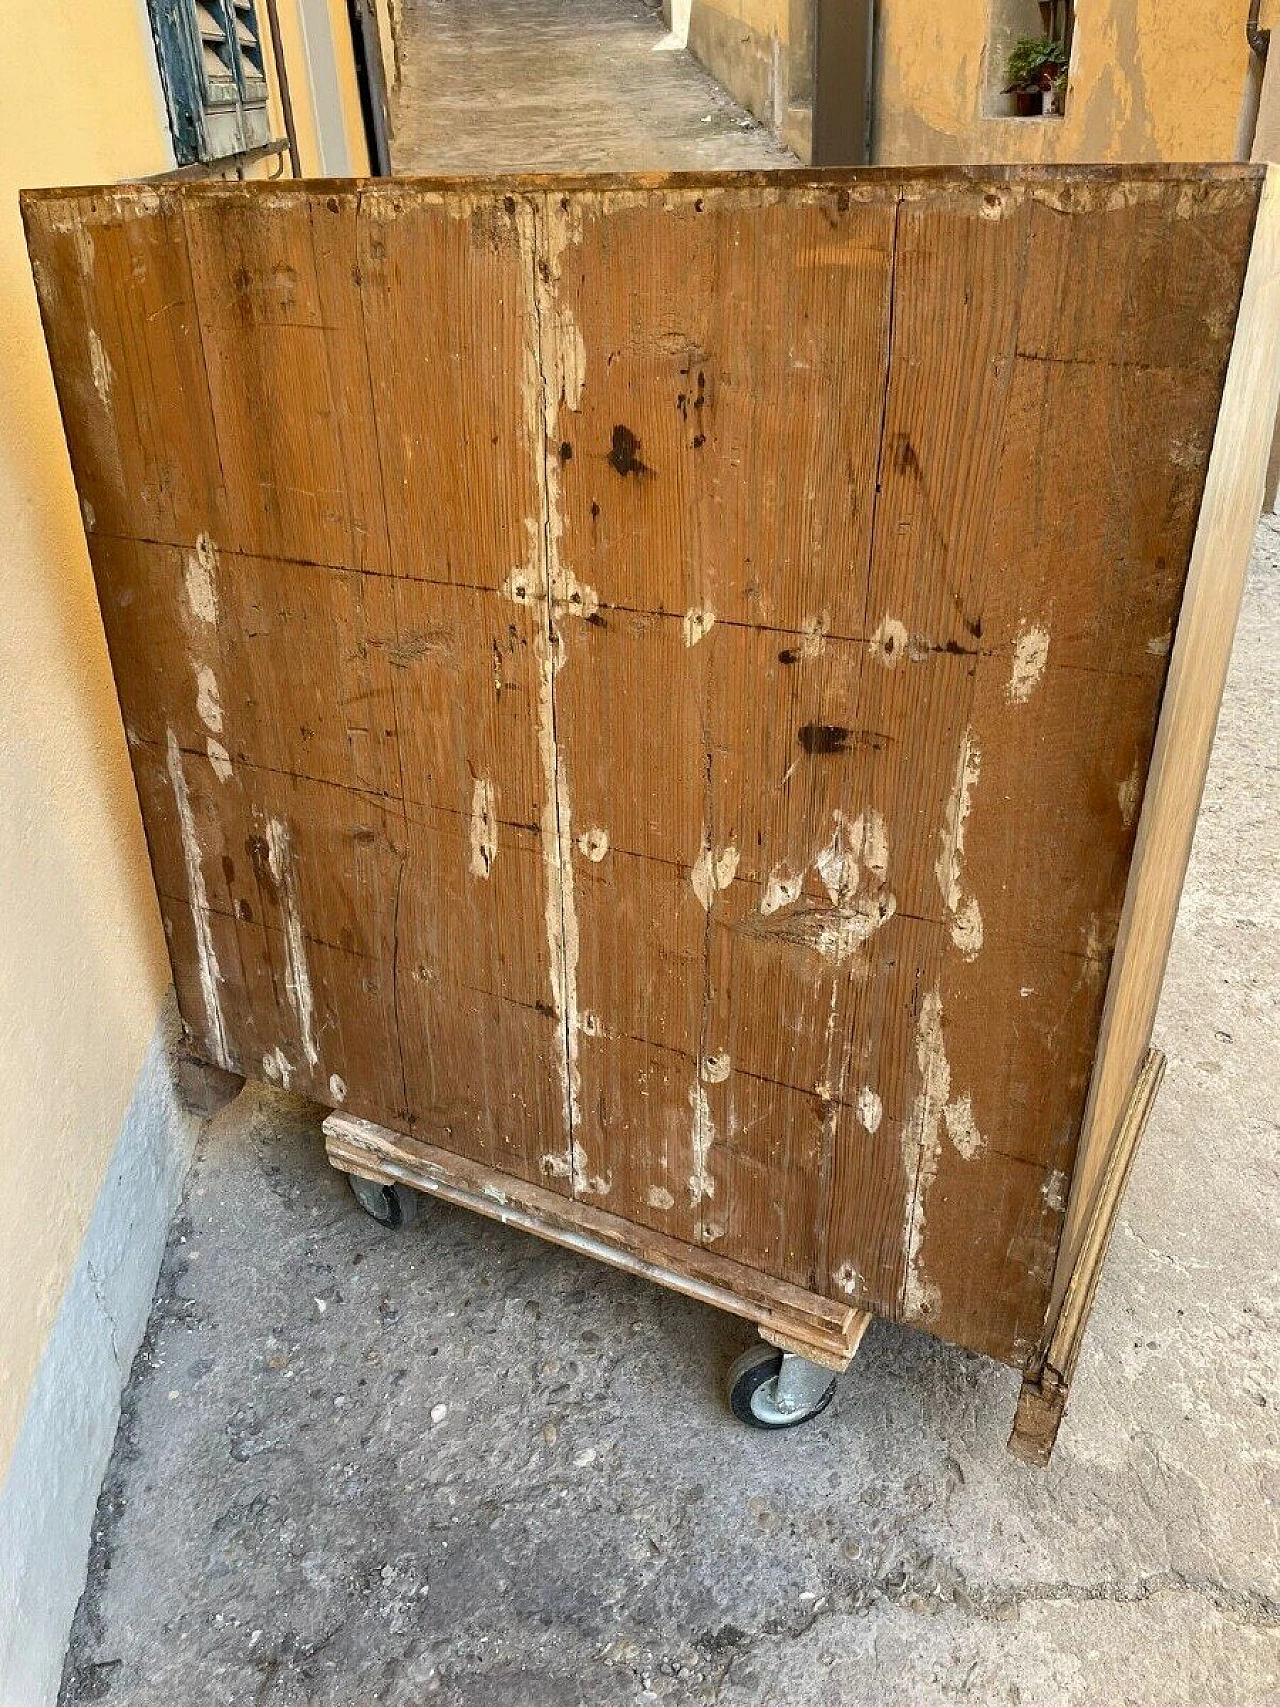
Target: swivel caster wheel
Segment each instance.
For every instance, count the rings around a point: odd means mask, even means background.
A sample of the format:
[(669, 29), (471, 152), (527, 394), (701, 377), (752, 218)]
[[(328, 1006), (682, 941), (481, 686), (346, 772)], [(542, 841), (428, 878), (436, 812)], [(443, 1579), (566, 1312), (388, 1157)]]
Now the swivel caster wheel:
[(813, 1419), (826, 1409), (835, 1393), (836, 1378), (829, 1369), (764, 1343), (749, 1348), (732, 1363), (727, 1379), (727, 1392), (732, 1413), (740, 1421), (756, 1429), (773, 1430), (794, 1427)]
[(407, 1186), (373, 1181), (355, 1174), (348, 1174), (347, 1179), (353, 1194), (363, 1210), (382, 1225), (390, 1229), (398, 1229), (409, 1225), (416, 1219), (419, 1205), (418, 1194)]

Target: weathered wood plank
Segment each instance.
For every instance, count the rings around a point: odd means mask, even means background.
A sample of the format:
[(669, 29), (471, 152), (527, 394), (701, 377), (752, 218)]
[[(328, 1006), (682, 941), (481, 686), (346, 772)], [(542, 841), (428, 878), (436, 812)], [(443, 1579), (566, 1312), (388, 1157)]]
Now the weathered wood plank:
[(1097, 1195), (1150, 1039), (1214, 735), (1262, 492), (1280, 385), (1280, 169), (1267, 167), (1238, 314), (1230, 318), (1236, 336), (1221, 395), (1155, 744), (1146, 773), (1141, 811), (1086, 1108), (1068, 1216), (1054, 1280), (1048, 1321), (1053, 1325), (1096, 1210)]
[(1021, 1365), (1041, 1350), (1051, 1273), (1070, 1250), (1147, 1034), (1229, 642), (1256, 423), (1273, 392), (1274, 238), (1269, 189), (1218, 421), (1261, 178), (1248, 170), (1184, 168), (405, 183), (367, 188), (229, 185), (37, 194), (23, 204), (184, 1019), (212, 1061), (275, 1079), (563, 1203), (567, 1226), (602, 1216), (637, 1248), (658, 1239), (670, 1274), (722, 1273), (757, 1301), (786, 1287), (847, 1314), (870, 1308)]

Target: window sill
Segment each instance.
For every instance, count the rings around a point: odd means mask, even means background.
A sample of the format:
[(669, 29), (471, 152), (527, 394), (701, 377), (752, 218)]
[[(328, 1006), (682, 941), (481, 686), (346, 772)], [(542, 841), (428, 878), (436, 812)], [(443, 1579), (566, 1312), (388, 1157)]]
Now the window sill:
[(275, 139), (250, 149), (208, 161), (198, 161), (149, 176), (142, 181), (154, 183), (223, 177), (233, 173), (240, 175), (249, 167), (263, 160), (287, 155), (289, 145), (286, 139)]

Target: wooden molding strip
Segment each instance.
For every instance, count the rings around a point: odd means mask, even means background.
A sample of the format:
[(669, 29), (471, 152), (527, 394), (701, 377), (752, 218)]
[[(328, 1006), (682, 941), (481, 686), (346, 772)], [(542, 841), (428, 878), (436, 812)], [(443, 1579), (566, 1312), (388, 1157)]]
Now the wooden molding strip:
[(1040, 1466), (1047, 1465), (1065, 1408), (1069, 1390), (1103, 1266), (1133, 1162), (1162, 1081), (1167, 1061), (1160, 1050), (1149, 1050), (1130, 1097), (1108, 1163), (1051, 1338), (1040, 1369), (1024, 1379), (1009, 1445), (1011, 1451), (1025, 1462)]
[(1280, 168), (1270, 166), (1263, 184), (1222, 399), (1119, 928), (1047, 1321), (1051, 1339), (1094, 1216), (1098, 1193), (1151, 1034), (1200, 804), (1262, 497), (1268, 455), (1280, 394)]
[(322, 1122), (328, 1158), (337, 1169), (385, 1183), (401, 1183), (757, 1323), (766, 1340), (840, 1372), (848, 1367), (870, 1318), (864, 1312), (836, 1303), (723, 1258), (542, 1187), (515, 1178), (354, 1116), (334, 1112)]

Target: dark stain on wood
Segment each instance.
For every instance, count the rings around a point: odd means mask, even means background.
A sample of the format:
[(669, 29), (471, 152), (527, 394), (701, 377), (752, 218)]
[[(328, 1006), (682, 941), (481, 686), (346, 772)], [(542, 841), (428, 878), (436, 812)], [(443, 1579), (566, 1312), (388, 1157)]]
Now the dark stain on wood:
[(623, 424), (616, 424), (612, 431), (612, 443), (606, 459), (618, 474), (624, 477), (631, 475), (642, 476), (654, 472), (640, 458), (641, 443), (633, 431)]

